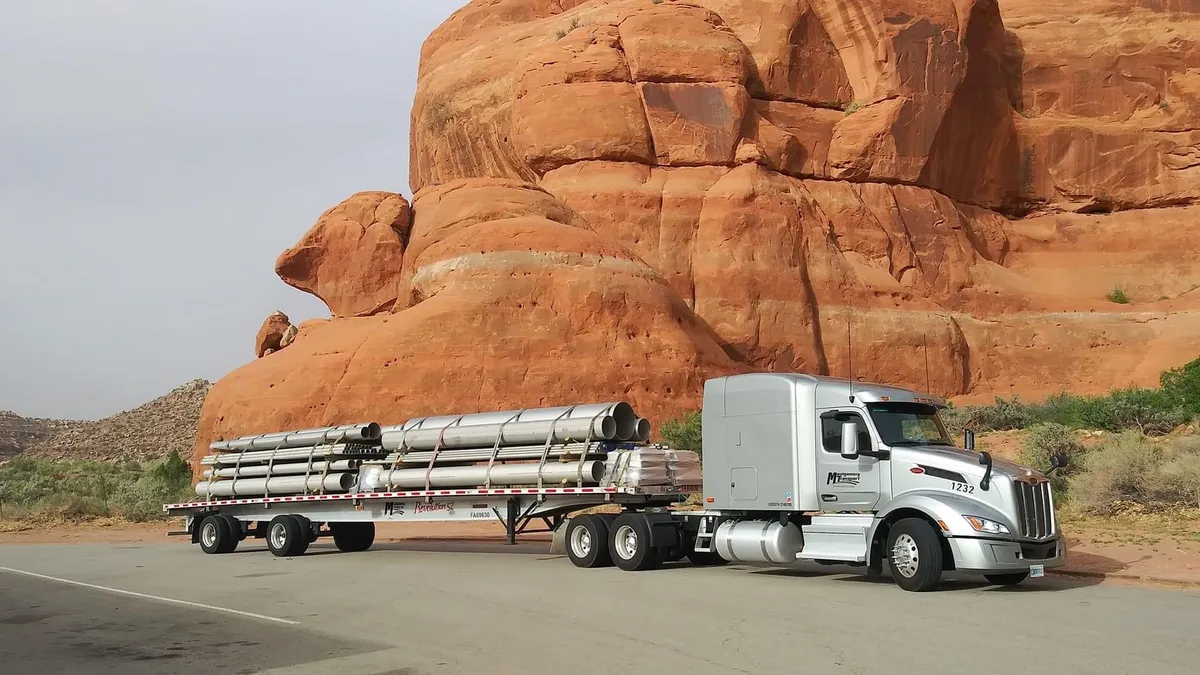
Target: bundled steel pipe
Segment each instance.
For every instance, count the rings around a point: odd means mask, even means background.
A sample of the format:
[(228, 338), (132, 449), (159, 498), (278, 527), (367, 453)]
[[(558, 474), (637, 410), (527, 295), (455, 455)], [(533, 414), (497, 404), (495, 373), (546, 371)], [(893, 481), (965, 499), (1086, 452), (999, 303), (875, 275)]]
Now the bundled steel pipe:
[(237, 451), (304, 447), (337, 442), (372, 442), (380, 440), (381, 428), (379, 424), (372, 422), (320, 428), (246, 436), (231, 440), (210, 443), (210, 449), (221, 451)]
[[(547, 457), (554, 458), (565, 457), (578, 457), (582, 454), (591, 455), (603, 455), (608, 451), (599, 443), (571, 443), (552, 445), (547, 452), (543, 445), (509, 446), (499, 448), (495, 455), (498, 460), (529, 459), (538, 459), (546, 452)], [(437, 462), (477, 462), (490, 460), (493, 454), (493, 448), (459, 448), (438, 451)], [(433, 451), (426, 450), (403, 453), (393, 453), (386, 456), (380, 463), (428, 464), (433, 456)]]
[[(456, 467), (436, 467), (431, 470), (421, 468), (391, 469), (375, 465), (365, 465), (360, 470), (359, 489), (365, 491), (382, 488), (421, 489), (425, 488), (427, 470), (430, 488), (470, 487), (483, 485), (488, 477), (488, 465), (479, 465)], [(590, 460), (584, 462), (550, 463), (543, 466), (541, 471), (542, 483), (576, 482), (581, 476), (584, 484), (597, 484), (604, 475), (605, 465), (603, 461)], [(536, 485), (538, 481), (539, 465), (535, 463), (498, 465), (491, 466), (490, 485)]]
[[(404, 436), (397, 433), (402, 431), (413, 432), (417, 430), (440, 429), (450, 427), (490, 427), (497, 430), (502, 424), (506, 432), (510, 426), (532, 422), (547, 422), (540, 438), (533, 441), (519, 441), (522, 443), (544, 441), (549, 432), (551, 422), (557, 428), (572, 420), (590, 420), (611, 417), (616, 426), (611, 435), (592, 435), (596, 440), (632, 440), (637, 432), (637, 417), (630, 405), (624, 402), (606, 403), (504, 411), (416, 418), (411, 419), (403, 424), (383, 428), (383, 433), (391, 438), (389, 450), (398, 449)], [(574, 438), (583, 440), (589, 425), (585, 424), (581, 427), (585, 433)], [(493, 430), (490, 441), (494, 442), (495, 434)], [(418, 446), (405, 445), (411, 448)]]
[(349, 471), (357, 469), (363, 460), (355, 459), (353, 460), (340, 460), (329, 462), (323, 461), (313, 462), (310, 469), (308, 462), (295, 462), (277, 463), (270, 466), (263, 464), (236, 467), (232, 466), (214, 469), (205, 469), (201, 475), (206, 479), (213, 476), (218, 478), (249, 477), (255, 477), (310, 473), (315, 474), (323, 473), (327, 470), (332, 471)]
[(326, 476), (282, 476), (266, 478), (252, 478), (228, 480), (202, 481), (195, 486), (196, 494), (202, 497), (215, 496), (254, 496), (295, 494), (309, 491), (348, 492), (356, 483), (354, 473), (334, 473)]
[(244, 452), (234, 452), (204, 456), (201, 460), (201, 464), (208, 465), (218, 464), (223, 465), (244, 465), (269, 462), (305, 460), (311, 458), (323, 458), (331, 456), (382, 456), (386, 453), (378, 446), (353, 443), (334, 444), (275, 450), (264, 450)]
[(470, 448), (493, 447), (499, 434), (501, 446), (528, 445), (545, 442), (553, 427), (553, 443), (581, 442), (589, 438), (593, 440), (610, 440), (615, 439), (618, 425), (614, 417), (605, 415), (594, 419), (566, 419), (558, 421), (534, 421), (503, 424), (460, 426), (454, 425), (441, 428), (416, 428), (405, 430), (384, 432), (381, 446), (386, 450), (412, 449), (425, 450), (436, 448)]
[(649, 420), (642, 418), (637, 418), (635, 426), (636, 431), (634, 437), (630, 440), (635, 440), (641, 442), (645, 442), (649, 441), (651, 432), (651, 426)]

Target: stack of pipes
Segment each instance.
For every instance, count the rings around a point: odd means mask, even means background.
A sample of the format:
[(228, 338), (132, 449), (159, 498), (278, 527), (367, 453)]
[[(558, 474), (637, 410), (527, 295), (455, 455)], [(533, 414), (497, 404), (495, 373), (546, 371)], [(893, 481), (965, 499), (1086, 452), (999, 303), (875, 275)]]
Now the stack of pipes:
[(571, 485), (592, 486), (601, 483), (606, 472), (605, 457), (615, 448), (631, 449), (650, 440), (650, 421), (639, 417), (627, 402), (606, 403), (419, 418), (412, 419), (402, 424), (383, 428), (381, 446), (390, 453), (383, 461), (366, 462), (360, 468), (359, 490), (399, 490), (462, 487), (537, 486)]
[(200, 497), (228, 497), (273, 496), (316, 493), (348, 492), (356, 485), (358, 470), (364, 460), (381, 458), (387, 455), (380, 445), (382, 429), (378, 423), (365, 423), (245, 436), (231, 440), (212, 442), (209, 447), (216, 453), (203, 456), (200, 463), (206, 467), (194, 489)]

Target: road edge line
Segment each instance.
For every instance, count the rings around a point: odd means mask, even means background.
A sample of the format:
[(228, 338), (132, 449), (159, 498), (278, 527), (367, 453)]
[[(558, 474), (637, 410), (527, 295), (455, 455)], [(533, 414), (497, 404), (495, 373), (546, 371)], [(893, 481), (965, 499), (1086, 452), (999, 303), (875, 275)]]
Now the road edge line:
[(240, 610), (215, 606), (178, 599), (152, 595), (127, 590), (108, 587), (11, 568), (0, 565), (0, 571), (29, 576), (46, 580), (119, 594), (127, 595), (144, 599), (181, 605), (234, 614), (289, 625), (300, 625), (298, 621), (268, 616)]

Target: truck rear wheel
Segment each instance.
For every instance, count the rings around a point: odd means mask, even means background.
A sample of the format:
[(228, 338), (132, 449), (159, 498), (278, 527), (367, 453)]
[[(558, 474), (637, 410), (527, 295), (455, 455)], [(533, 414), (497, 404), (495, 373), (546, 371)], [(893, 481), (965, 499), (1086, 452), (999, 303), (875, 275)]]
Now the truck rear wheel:
[(938, 534), (928, 522), (919, 518), (906, 518), (897, 522), (891, 527), (888, 537), (888, 560), (893, 580), (904, 590), (920, 592), (934, 590), (939, 586), (943, 569), (943, 555)]
[(203, 518), (199, 525), (199, 543), (202, 550), (207, 554), (219, 554), (231, 552), (236, 547), (238, 540), (230, 525), (229, 521), (225, 516), (218, 514), (213, 514)]
[(609, 528), (606, 520), (595, 515), (584, 515), (570, 519), (566, 533), (566, 549), (568, 557), (575, 566), (583, 568), (594, 568), (611, 566), (613, 564), (609, 546)]
[(368, 550), (373, 543), (375, 536), (375, 524), (371, 522), (332, 522), (328, 524), (336, 546), (342, 552), (358, 552)]
[(267, 528), (267, 544), (270, 551), (275, 555), (281, 557), (286, 557), (302, 555), (307, 549), (310, 542), (310, 533), (301, 519), (291, 515), (278, 515), (273, 518)]
[(612, 560), (620, 569), (628, 571), (639, 571), (656, 568), (663, 562), (663, 551), (651, 546), (651, 537), (649, 521), (643, 514), (633, 513), (623, 513), (612, 522), (609, 543)]

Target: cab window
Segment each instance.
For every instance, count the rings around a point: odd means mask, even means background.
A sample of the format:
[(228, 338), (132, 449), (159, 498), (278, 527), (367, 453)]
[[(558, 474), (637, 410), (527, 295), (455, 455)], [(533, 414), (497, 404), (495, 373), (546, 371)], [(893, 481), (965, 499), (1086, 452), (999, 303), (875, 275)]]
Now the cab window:
[(861, 416), (856, 413), (839, 413), (835, 415), (826, 415), (821, 417), (822, 443), (823, 449), (828, 452), (840, 454), (842, 439), (842, 423), (847, 422), (854, 422), (858, 430), (858, 445), (860, 450), (871, 449), (873, 445), (867, 425)]

